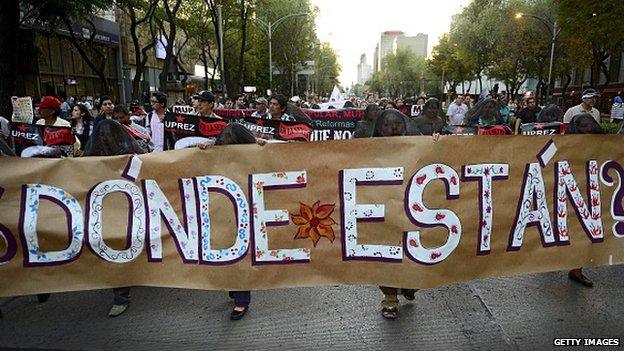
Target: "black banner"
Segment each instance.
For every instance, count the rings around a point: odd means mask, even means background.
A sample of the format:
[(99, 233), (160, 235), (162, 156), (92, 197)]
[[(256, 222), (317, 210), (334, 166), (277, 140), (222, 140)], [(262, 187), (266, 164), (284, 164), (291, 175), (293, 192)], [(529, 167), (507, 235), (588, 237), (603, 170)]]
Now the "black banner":
[(164, 122), (163, 120), (165, 133), (170, 133), (176, 136), (176, 140), (182, 137), (188, 136), (214, 137), (218, 136), (228, 123), (228, 121), (221, 119), (180, 113), (166, 112)]
[(167, 146), (166, 150), (172, 149), (175, 142), (185, 137), (193, 137), (216, 138), (227, 125), (229, 123), (234, 122), (241, 123), (257, 137), (269, 140), (282, 140), (287, 141), (292, 140), (305, 141), (309, 141), (312, 128), (304, 122), (267, 120), (250, 117), (245, 117), (239, 112), (246, 110), (222, 110), (219, 112), (228, 111), (238, 111), (238, 112), (226, 113), (230, 116), (219, 116), (224, 118), (223, 119), (178, 113), (166, 112), (164, 122), (165, 138)]
[(447, 125), (443, 131), (443, 134), (450, 135), (509, 135), (513, 134), (512, 130), (508, 127), (503, 125), (485, 126), (463, 126)]
[(11, 122), (11, 131), (10, 135), (13, 141), (15, 152), (17, 156), (21, 155), (23, 150), (32, 146), (48, 146), (53, 147), (59, 150), (62, 156), (69, 157), (73, 157), (74, 153), (73, 146), (76, 140), (71, 127), (61, 127)]
[[(328, 110), (306, 109), (301, 110), (311, 119), (310, 123), (311, 131), (309, 137), (310, 141), (336, 140), (351, 139), (356, 128), (357, 121), (362, 119), (364, 115), (364, 110), (360, 109), (334, 109)], [(221, 109), (214, 112), (224, 118), (237, 121), (243, 124), (243, 120), (250, 121), (244, 117), (250, 117), (255, 110), (249, 109)], [(286, 140), (283, 136), (276, 139)]]
[(310, 137), (312, 129), (309, 125), (303, 122), (291, 121), (268, 120), (250, 117), (246, 117), (243, 121), (237, 120), (230, 120), (233, 122), (240, 122), (257, 137), (269, 140), (278, 140), (289, 141), (293, 140), (300, 141), (310, 141)]
[[(309, 138), (310, 141), (338, 140), (351, 139), (356, 129), (357, 124), (364, 116), (364, 109), (359, 109), (348, 108), (344, 109), (331, 109), (327, 110), (311, 109), (301, 109), (311, 119), (310, 124), (311, 130)], [(231, 121), (236, 121), (242, 123), (247, 120), (253, 113), (254, 109), (221, 109), (215, 110), (215, 114)], [(398, 109), (403, 113), (409, 117), (417, 117), (422, 111), (422, 105), (403, 105)]]
[(447, 125), (444, 130), (443, 134), (450, 135), (478, 135), (478, 127), (472, 126), (463, 126), (451, 125)]
[(553, 122), (549, 123), (529, 123), (521, 125), (520, 130), (522, 135), (555, 135), (564, 134), (567, 124), (562, 123), (558, 122)]

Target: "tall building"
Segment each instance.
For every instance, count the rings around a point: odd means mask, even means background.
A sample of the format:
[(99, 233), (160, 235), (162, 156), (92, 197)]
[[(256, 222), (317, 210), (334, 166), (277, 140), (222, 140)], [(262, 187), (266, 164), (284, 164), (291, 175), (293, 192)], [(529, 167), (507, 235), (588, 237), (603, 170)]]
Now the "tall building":
[(406, 49), (416, 54), (416, 55), (425, 57), (427, 56), (428, 36), (427, 34), (419, 33), (414, 36), (406, 36), (404, 32), (400, 31), (386, 31), (381, 34), (380, 39), (375, 49), (375, 53), (373, 65), (373, 70), (376, 72), (383, 69), (385, 65), (384, 60), (385, 56), (390, 53), (395, 53), (399, 49)]
[(377, 72), (380, 70), (379, 63), (379, 43), (377, 43), (375, 49), (373, 57), (373, 72)]
[(407, 49), (412, 52), (419, 56), (427, 57), (428, 36), (427, 34), (419, 33), (415, 36), (400, 36), (396, 38), (394, 50), (396, 52), (397, 49)]
[(372, 73), (372, 69), (371, 67), (367, 62), (366, 54), (362, 54), (360, 58), (360, 61), (358, 65), (357, 78), (357, 83), (360, 84), (365, 84), (370, 78)]
[(36, 99), (44, 95), (88, 97), (92, 100), (104, 93), (105, 89), (104, 82), (98, 75), (85, 61), (78, 51), (70, 42), (69, 38), (72, 31), (77, 37), (88, 38), (94, 33), (93, 40), (89, 45), (91, 50), (86, 51), (86, 55), (97, 66), (99, 61), (104, 57), (106, 62), (101, 72), (109, 87), (108, 94), (116, 101), (120, 101), (120, 83), (122, 79), (122, 74), (119, 62), (120, 48), (120, 27), (115, 18), (115, 10), (110, 10), (96, 13), (89, 23), (72, 23), (71, 30), (64, 26), (59, 26), (55, 32), (49, 32), (43, 24), (32, 21), (25, 21), (21, 26), (20, 31), (25, 43), (30, 43), (20, 48), (23, 59), (18, 69), (18, 76), (16, 94), (20, 96), (30, 96)]
[(385, 67), (384, 58), (388, 53), (394, 52), (395, 40), (400, 36), (404, 36), (404, 32), (400, 31), (386, 31), (381, 34), (380, 39), (378, 46), (378, 70), (382, 70)]

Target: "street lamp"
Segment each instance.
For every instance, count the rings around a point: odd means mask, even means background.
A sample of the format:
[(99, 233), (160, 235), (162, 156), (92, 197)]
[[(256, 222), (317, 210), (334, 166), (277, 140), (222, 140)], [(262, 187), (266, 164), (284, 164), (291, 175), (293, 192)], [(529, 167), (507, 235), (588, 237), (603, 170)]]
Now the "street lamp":
[(293, 14), (290, 14), (282, 17), (273, 22), (266, 22), (258, 18), (255, 18), (256, 21), (264, 26), (267, 33), (268, 38), (269, 56), (269, 78), (270, 82), (269, 87), (272, 91), (272, 76), (273, 72), (272, 61), (272, 33), (275, 28), (285, 20), (291, 17), (300, 16), (304, 16), (304, 17), (309, 15), (309, 13), (297, 13)]
[(549, 69), (547, 91), (547, 100), (550, 95), (550, 92), (552, 75), (554, 56), (555, 44), (557, 37), (560, 32), (560, 29), (557, 24), (557, 19), (553, 22), (542, 17), (530, 14), (527, 14), (519, 12), (515, 16), (516, 19), (520, 19), (525, 16), (534, 18), (538, 20), (545, 25), (552, 35), (551, 44), (550, 60)]

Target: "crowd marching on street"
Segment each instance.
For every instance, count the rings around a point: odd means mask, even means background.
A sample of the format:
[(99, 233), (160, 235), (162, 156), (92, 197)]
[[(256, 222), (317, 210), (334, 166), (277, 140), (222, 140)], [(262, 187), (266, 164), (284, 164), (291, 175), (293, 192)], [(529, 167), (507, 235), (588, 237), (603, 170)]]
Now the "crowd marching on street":
[[(600, 95), (595, 89), (586, 89), (577, 104), (565, 110), (554, 104), (539, 106), (536, 98), (530, 91), (518, 98), (489, 92), (479, 97), (468, 95), (449, 96), (448, 105), (434, 97), (420, 96), (413, 98), (379, 98), (372, 93), (360, 98), (355, 97), (341, 102), (343, 109), (362, 109), (364, 113), (354, 133), (354, 138), (430, 135), (435, 142), (441, 134), (455, 134), (455, 128), (475, 128), (476, 134), (495, 135), (510, 135), (546, 124), (560, 125), (564, 134), (604, 134), (601, 124), (605, 120), (595, 106)], [(128, 106), (117, 104), (109, 96), (102, 96), (92, 104), (75, 98), (59, 99), (53, 96), (43, 96), (34, 106), (39, 119), (35, 119), (37, 125), (71, 127), (75, 137), (74, 156), (105, 156), (166, 151), (163, 120), (170, 105), (185, 105), (192, 106), (194, 115), (220, 119), (219, 110), (238, 109), (253, 110), (252, 117), (267, 120), (296, 121), (288, 112), (320, 108), (319, 104), (326, 102), (311, 95), (304, 99), (276, 94), (268, 97), (240, 95), (233, 99), (216, 95), (208, 91), (201, 91), (191, 96), (188, 101), (177, 101), (171, 104), (166, 94), (158, 91), (151, 94), (148, 107), (135, 101)], [(205, 148), (212, 144), (220, 145), (254, 143), (264, 145), (267, 141), (238, 123), (230, 123), (212, 143), (189, 143), (184, 146)], [(417, 290), (383, 286), (382, 316), (393, 320), (398, 317), (399, 293), (407, 300), (413, 300)], [(251, 291), (230, 291), (229, 296), (235, 301), (230, 317), (236, 321), (244, 316), (250, 304)], [(109, 316), (114, 317), (124, 313), (130, 302), (130, 287), (114, 288), (114, 300)], [(21, 157), (62, 157), (56, 149), (44, 146), (36, 146), (22, 151)], [(13, 155), (8, 120), (1, 117), (2, 129), (0, 140), (3, 154)], [(605, 114), (611, 123), (622, 124), (624, 109), (621, 97), (617, 95), (609, 115)], [(578, 268), (569, 272), (569, 278), (586, 287), (593, 287), (593, 282)], [(415, 114), (408, 116), (400, 111), (403, 105), (410, 105)], [(38, 294), (39, 302), (45, 302), (51, 294)]]

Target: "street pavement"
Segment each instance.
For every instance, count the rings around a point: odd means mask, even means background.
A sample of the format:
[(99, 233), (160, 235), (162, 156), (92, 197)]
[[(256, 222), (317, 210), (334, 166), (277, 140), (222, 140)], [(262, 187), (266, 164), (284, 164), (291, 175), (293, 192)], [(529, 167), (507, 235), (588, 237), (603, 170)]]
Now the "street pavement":
[(47, 303), (38, 303), (35, 296), (0, 299), (3, 317), (0, 321), (0, 349), (20, 348), (50, 350), (472, 350), (541, 350), (553, 348), (553, 338), (563, 337), (572, 338), (595, 337), (620, 338), (621, 346), (624, 339), (624, 265), (583, 270), (595, 281), (595, 287), (590, 290), (568, 280), (566, 272), (560, 272), (480, 280), (416, 292), (416, 301), (406, 302), (402, 297), (398, 320), (384, 320), (380, 314), (381, 292), (374, 286), (337, 286), (260, 291), (252, 293), (252, 305), (244, 319), (235, 322), (228, 319), (232, 304), (226, 292), (139, 287), (132, 289), (132, 302), (127, 312), (116, 318), (106, 317), (112, 302), (112, 290), (100, 290), (53, 294)]

